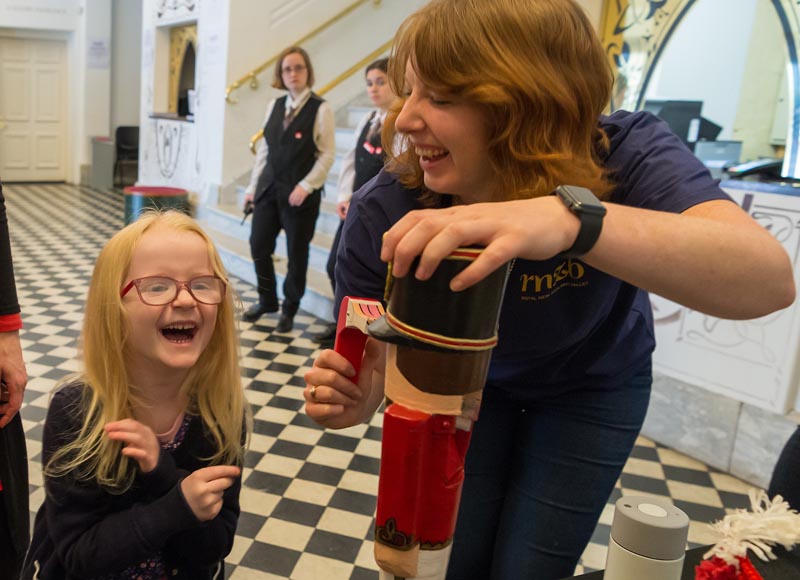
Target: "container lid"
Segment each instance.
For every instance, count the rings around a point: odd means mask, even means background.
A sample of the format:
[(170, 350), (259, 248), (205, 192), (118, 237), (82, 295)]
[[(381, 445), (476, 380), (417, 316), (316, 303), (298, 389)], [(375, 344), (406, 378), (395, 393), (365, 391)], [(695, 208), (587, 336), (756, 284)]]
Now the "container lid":
[(611, 531), (611, 537), (622, 547), (629, 551), (648, 558), (663, 560), (674, 560), (682, 557), (685, 551), (689, 526), (689, 517), (667, 499), (653, 497), (625, 496), (616, 501)]

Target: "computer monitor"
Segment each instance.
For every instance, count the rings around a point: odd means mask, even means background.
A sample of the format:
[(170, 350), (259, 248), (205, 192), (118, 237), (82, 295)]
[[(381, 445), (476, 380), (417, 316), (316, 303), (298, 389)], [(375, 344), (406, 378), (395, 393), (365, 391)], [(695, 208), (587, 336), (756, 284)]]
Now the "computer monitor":
[(644, 103), (643, 110), (650, 112), (654, 115), (658, 116), (663, 106), (667, 101), (658, 99), (647, 99)]
[[(690, 149), (694, 149), (694, 144), (698, 139), (713, 133), (712, 127), (719, 127), (709, 121), (702, 119), (701, 114), (703, 101), (662, 100), (658, 99), (650, 99), (645, 101), (643, 108), (665, 121), (671, 129)], [(700, 135), (702, 130), (707, 135)], [(717, 132), (712, 138), (716, 137)]]
[(739, 163), (742, 149), (742, 141), (709, 141), (701, 140), (696, 143), (695, 150), (695, 154), (704, 164), (709, 170), (714, 178), (724, 178), (724, 167)]
[(702, 116), (690, 122), (690, 127), (688, 139), (690, 143), (697, 142), (702, 140), (709, 141), (715, 141), (722, 129), (722, 127)]

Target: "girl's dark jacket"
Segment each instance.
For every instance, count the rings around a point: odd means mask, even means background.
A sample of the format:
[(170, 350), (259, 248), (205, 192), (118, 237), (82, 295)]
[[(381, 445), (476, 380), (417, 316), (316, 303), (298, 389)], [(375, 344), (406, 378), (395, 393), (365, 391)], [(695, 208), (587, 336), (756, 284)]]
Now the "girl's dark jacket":
[[(117, 574), (130, 567), (160, 554), (168, 578), (198, 580), (224, 578), (222, 562), (232, 547), (239, 514), (240, 477), (224, 492), (222, 510), (212, 521), (202, 522), (196, 518), (181, 492), (180, 483), (190, 473), (209, 464), (201, 458), (213, 455), (213, 444), (199, 417), (191, 417), (183, 442), (176, 448), (166, 451), (162, 449), (156, 469), (146, 475), (138, 474), (131, 488), (121, 494), (112, 494), (93, 481), (77, 481), (71, 476), (45, 478), (46, 498), (35, 519), (33, 537), (22, 575), (23, 580), (83, 580), (95, 578), (120, 578)], [(57, 449), (75, 436), (83, 418), (83, 383), (72, 383), (55, 393), (49, 407), (43, 438), (43, 466)]]

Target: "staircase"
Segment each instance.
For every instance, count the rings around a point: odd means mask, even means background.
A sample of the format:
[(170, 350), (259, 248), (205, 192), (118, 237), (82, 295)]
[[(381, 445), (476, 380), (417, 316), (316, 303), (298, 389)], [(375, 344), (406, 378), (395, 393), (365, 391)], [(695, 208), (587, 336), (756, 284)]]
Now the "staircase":
[[(339, 222), (336, 212), (337, 184), (343, 158), (352, 145), (354, 137), (354, 128), (362, 117), (369, 111), (370, 107), (354, 104), (336, 113), (336, 157), (325, 185), (325, 194), (323, 198), (314, 236), (310, 246), (306, 291), (300, 305), (301, 309), (325, 320), (332, 320), (333, 296), (326, 269), (329, 253)], [(251, 217), (242, 225), (242, 211), (245, 185), (237, 188), (236, 199), (224, 200), (214, 206), (202, 206), (197, 208), (197, 220), (214, 241), (229, 274), (233, 275), (255, 286), (257, 281), (249, 248), (249, 239), (251, 231)], [(282, 231), (278, 238), (274, 257), (278, 294), (283, 299), (282, 287), (287, 265), (285, 235)]]

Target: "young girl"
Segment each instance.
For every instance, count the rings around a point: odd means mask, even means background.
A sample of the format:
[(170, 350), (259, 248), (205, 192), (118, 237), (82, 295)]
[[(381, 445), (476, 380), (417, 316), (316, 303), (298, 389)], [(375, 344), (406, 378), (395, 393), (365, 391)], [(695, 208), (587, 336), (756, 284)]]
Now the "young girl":
[[(391, 87), (402, 97), (387, 119), (386, 140), (399, 133), (407, 146), (389, 154), (388, 168), (353, 196), (344, 227), (336, 267), (336, 296), (382, 297), (389, 262), (394, 276), (412, 275), (427, 281), (442, 259), (462, 245), (486, 246), (480, 257), (450, 281), (451, 291), (462, 291), (506, 263), (513, 262), (501, 309), (498, 346), (494, 349), (480, 411), (466, 460), (463, 492), (447, 579), (558, 579), (572, 574), (632, 449), (646, 413), (652, 380), (653, 320), (647, 292), (654, 292), (707, 315), (738, 319), (759, 317), (790, 305), (795, 297), (791, 260), (779, 243), (734, 203), (702, 165), (662, 121), (645, 112), (602, 115), (613, 83), (604, 48), (580, 5), (573, 0), (432, 0), (405, 21), (396, 35), (389, 68)], [(346, 427), (369, 417), (381, 401), (383, 384), (370, 376), (384, 347), (369, 343), (356, 385), (353, 367), (335, 351), (325, 349), (306, 376), (307, 414), (329, 428)]]
[(191, 218), (176, 212), (148, 213), (116, 234), (99, 254), (89, 289), (83, 332), (84, 375), (57, 391), (50, 404), (43, 437), (43, 458), (46, 498), (36, 517), (32, 542), (25, 562), (23, 578), (49, 580), (100, 578), (150, 580), (169, 578), (203, 579), (223, 578), (223, 559), (231, 549), (238, 518), (246, 408), (240, 377), (232, 297), (221, 261), (210, 239)]

